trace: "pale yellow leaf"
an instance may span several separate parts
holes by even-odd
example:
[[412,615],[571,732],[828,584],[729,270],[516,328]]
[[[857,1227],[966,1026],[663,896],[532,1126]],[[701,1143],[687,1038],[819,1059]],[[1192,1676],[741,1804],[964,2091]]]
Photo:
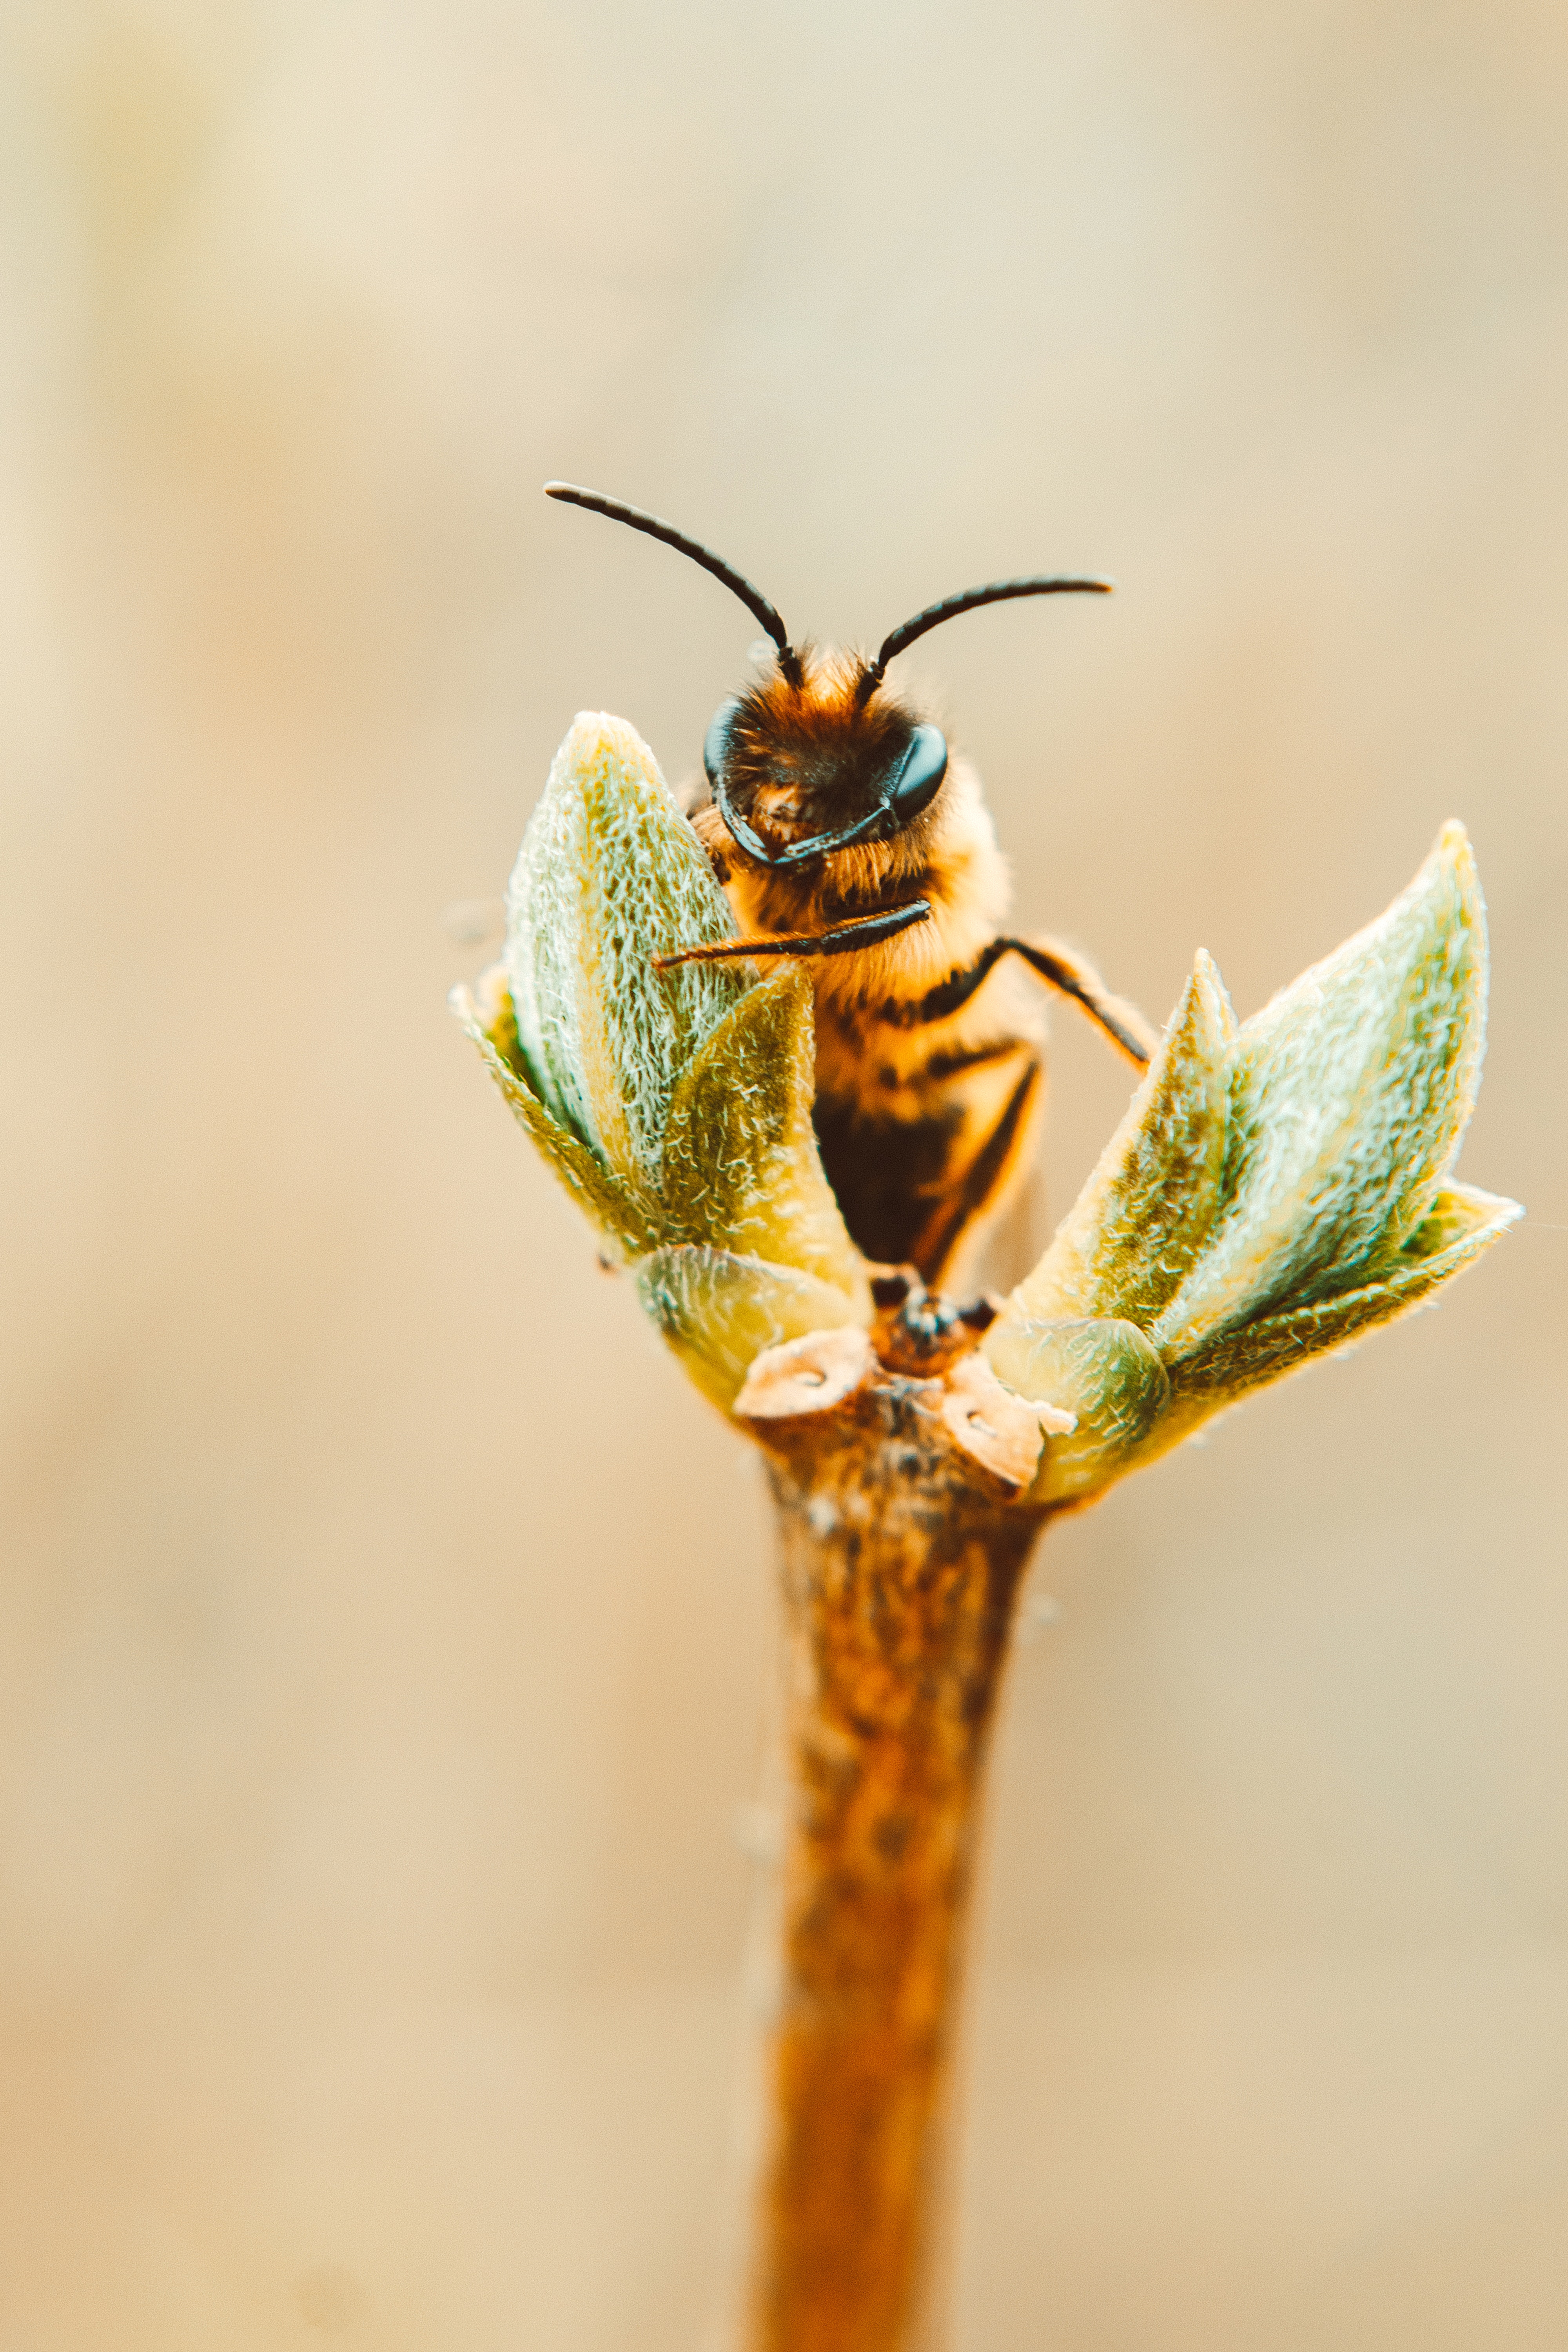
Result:
[[703,1245],[678,1245],[662,1248],[641,1260],[634,1270],[641,1301],[698,1387],[727,1411],[742,1388],[754,1359],[763,1350],[812,1333],[865,1322],[865,1312],[847,1293],[810,1274]]

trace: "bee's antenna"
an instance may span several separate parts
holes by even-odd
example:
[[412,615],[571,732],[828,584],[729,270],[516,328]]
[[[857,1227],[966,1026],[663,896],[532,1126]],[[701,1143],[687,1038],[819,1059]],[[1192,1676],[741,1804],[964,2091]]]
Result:
[[857,689],[857,701],[863,706],[879,687],[888,664],[926,632],[966,611],[994,603],[1038,594],[1081,592],[1112,593],[1113,583],[1093,578],[1041,576],[999,582],[961,592],[927,607],[892,632],[884,641],[874,661],[863,670]]
[[545,495],[624,523],[659,541],[696,562],[728,587],[747,606],[777,646],[780,667],[793,685],[802,683],[801,664],[789,641],[787,629],[775,607],[750,582],[713,552],[652,513],[564,482],[552,480],[544,485]]

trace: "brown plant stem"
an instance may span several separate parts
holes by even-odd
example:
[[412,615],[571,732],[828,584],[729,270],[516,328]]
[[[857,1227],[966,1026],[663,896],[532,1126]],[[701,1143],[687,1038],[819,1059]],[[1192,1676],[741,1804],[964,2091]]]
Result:
[[765,1434],[780,1529],[789,1656],[786,1742],[792,1808],[784,1863],[782,1999],[768,2059],[769,2127],[750,2308],[754,2352],[906,2352],[928,2318],[943,2107],[985,1758],[1014,1599],[1041,1517],[954,1444],[935,1411],[935,1383],[880,1374],[843,1411],[777,1424]]

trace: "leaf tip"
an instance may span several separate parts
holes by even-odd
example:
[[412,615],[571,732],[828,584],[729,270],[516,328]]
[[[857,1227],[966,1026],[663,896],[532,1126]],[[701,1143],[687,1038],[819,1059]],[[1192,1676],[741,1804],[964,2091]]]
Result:
[[1458,903],[1458,920],[1478,927],[1484,925],[1484,902],[1473,848],[1466,825],[1457,818],[1450,818],[1441,825],[1432,848],[1405,895],[1406,901],[1443,888],[1452,892]]
[[608,712],[584,709],[576,712],[556,755],[570,764],[588,764],[606,751],[623,757],[629,753],[646,752],[647,748],[634,728],[626,721]]

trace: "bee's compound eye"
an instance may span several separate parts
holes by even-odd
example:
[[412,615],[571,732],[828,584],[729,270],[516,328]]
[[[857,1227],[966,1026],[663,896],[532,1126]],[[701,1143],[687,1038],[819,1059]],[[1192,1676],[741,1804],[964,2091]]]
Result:
[[889,803],[895,824],[900,829],[921,814],[931,802],[944,777],[949,753],[944,737],[936,727],[923,723],[915,729],[912,740],[894,784]]
[[703,764],[710,787],[717,788],[721,779],[723,765],[727,754],[731,725],[740,707],[739,698],[731,698],[721,705],[710,723],[704,740]]

